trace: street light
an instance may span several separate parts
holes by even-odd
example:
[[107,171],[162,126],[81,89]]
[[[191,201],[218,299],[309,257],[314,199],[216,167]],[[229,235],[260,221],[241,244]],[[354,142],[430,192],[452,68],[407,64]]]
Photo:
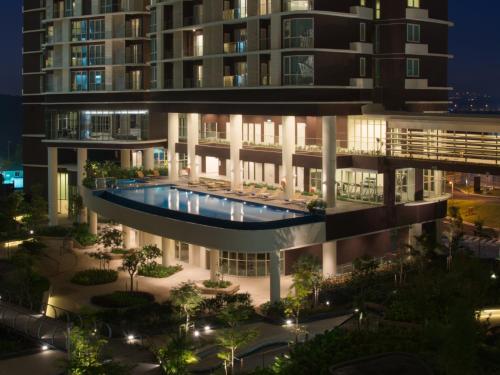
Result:
[[454,182],[452,181],[447,182],[451,185],[451,199],[455,198],[454,197]]

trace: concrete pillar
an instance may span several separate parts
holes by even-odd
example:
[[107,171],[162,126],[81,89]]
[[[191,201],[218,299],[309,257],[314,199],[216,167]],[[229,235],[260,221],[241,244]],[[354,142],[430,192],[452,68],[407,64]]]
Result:
[[206,248],[202,246],[200,246],[199,249],[199,267],[203,269],[204,271],[207,267],[206,256],[207,252]]
[[154,148],[148,148],[143,150],[143,166],[144,170],[153,170],[154,168]]
[[129,249],[133,247],[132,240],[132,230],[131,228],[124,225],[122,225],[123,240],[123,244],[125,249]]
[[168,113],[168,151],[167,151],[169,171],[168,172],[170,181],[174,182],[178,180],[179,175],[177,154],[175,148],[178,142],[179,138],[179,113]]
[[387,170],[384,174],[384,184],[383,188],[384,194],[384,204],[387,206],[394,206],[396,197],[395,198],[396,181],[395,174],[395,170],[391,169],[392,170]]
[[422,224],[420,223],[415,223],[417,224],[412,224],[408,229],[408,244],[412,246],[416,246],[417,243],[416,238],[422,235]]
[[281,290],[280,281],[281,277],[280,270],[280,250],[275,250],[270,252],[270,302],[276,302],[280,301],[281,297]]
[[54,226],[58,224],[58,185],[57,181],[58,173],[58,149],[54,147],[48,147],[48,188],[48,211],[49,225]]
[[443,173],[442,171],[434,170],[434,180],[435,192],[436,196],[439,196],[443,194]]
[[[83,180],[85,177],[85,165],[87,161],[88,157],[88,153],[86,148],[77,148],[77,186],[78,192],[81,197],[82,193],[83,185]],[[79,219],[78,219],[80,223],[85,223],[87,218],[87,211],[86,207],[82,207],[82,209],[79,215]]]
[[234,190],[241,189],[242,185],[242,178],[240,156],[240,150],[242,147],[242,139],[243,115],[230,115],[230,150],[231,172],[230,170],[231,188]]
[[201,118],[199,113],[191,113],[187,115],[187,140],[188,162],[188,166],[190,171],[189,176],[189,182],[198,182],[198,170],[196,160],[196,145],[198,145],[199,133],[199,126]]
[[199,246],[191,244],[189,244],[188,257],[189,257],[188,262],[188,264],[193,265],[195,265],[196,264],[195,259],[195,254],[199,252],[198,251]]
[[422,201],[424,198],[424,182],[423,169],[415,169],[415,181],[414,200],[417,201]]
[[326,242],[322,244],[322,251],[323,277],[327,278],[335,276],[337,273],[337,241],[329,241],[331,242]]
[[162,237],[162,265],[165,266],[169,266],[173,264],[175,260],[175,241],[171,239],[164,237]]
[[89,232],[94,235],[97,235],[98,233],[98,218],[97,213],[93,212],[95,211],[88,210],[89,222]]
[[336,116],[323,116],[322,119],[322,192],[328,208],[334,208],[336,205],[337,194],[336,175],[337,158],[336,145]]
[[210,252],[210,280],[215,281],[217,280],[217,276],[219,272],[219,250],[211,249]]
[[294,183],[293,155],[295,152],[295,116],[283,116],[282,119],[283,139],[282,156],[282,160],[283,172],[286,184],[285,187],[285,199],[293,199],[294,195],[295,188]]
[[121,168],[124,169],[130,169],[131,167],[131,150],[129,149],[123,149],[120,151],[121,161]]

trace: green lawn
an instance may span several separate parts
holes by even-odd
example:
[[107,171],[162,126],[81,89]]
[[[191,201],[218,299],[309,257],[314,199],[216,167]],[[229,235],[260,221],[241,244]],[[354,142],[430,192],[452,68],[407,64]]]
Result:
[[464,220],[471,223],[480,218],[484,221],[484,225],[495,228],[500,229],[500,201],[488,201],[486,202],[482,200],[450,200],[448,206],[459,206],[461,214]]

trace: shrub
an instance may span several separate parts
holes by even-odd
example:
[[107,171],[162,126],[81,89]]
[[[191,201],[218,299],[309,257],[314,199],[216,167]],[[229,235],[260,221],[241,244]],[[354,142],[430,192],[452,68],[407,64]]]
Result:
[[39,229],[36,234],[40,236],[53,237],[65,237],[70,234],[71,231],[70,228],[61,226],[48,226]]
[[44,243],[41,242],[36,240],[31,241],[27,240],[29,241],[23,241],[21,245],[19,245],[19,247],[27,251],[32,252],[38,252],[43,249],[47,247]]
[[109,294],[94,296],[91,298],[91,302],[96,305],[101,307],[110,308],[121,308],[134,307],[149,304],[155,300],[153,295],[149,293],[136,291],[132,292],[128,291],[116,291]]
[[127,249],[117,248],[115,248],[111,250],[111,253],[114,254],[121,255],[125,255],[129,253],[131,251]]
[[223,280],[211,281],[213,280],[205,280],[204,282],[203,280],[203,285],[207,288],[211,288],[222,289],[226,288],[232,285],[233,284],[229,281]]
[[170,276],[182,270],[182,265],[168,266],[164,266],[156,264],[148,264],[140,267],[138,273],[139,275],[147,277],[158,278],[165,278]]
[[91,246],[96,244],[98,239],[98,237],[94,235],[89,232],[89,228],[87,224],[75,224],[72,231],[72,235],[73,237],[80,245],[85,246]]
[[118,272],[114,270],[98,269],[86,269],[88,270],[79,271],[72,277],[71,282],[75,284],[88,286],[91,285],[97,285],[115,282],[118,278]]
[[203,310],[208,314],[216,314],[225,306],[229,304],[237,304],[248,308],[253,310],[253,306],[250,294],[248,293],[238,293],[230,295],[221,293],[217,293],[215,297],[204,299],[202,306]]
[[307,207],[310,212],[324,211],[327,207],[326,201],[325,201],[322,199],[314,199],[307,204]]
[[285,318],[286,316],[285,310],[286,310],[285,304],[283,299],[277,302],[267,302],[261,305],[260,307],[262,314],[271,319],[277,320],[281,320]]

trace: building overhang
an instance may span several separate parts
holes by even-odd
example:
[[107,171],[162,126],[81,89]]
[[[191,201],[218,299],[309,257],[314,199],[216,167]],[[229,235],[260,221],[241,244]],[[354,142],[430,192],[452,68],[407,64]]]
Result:
[[108,141],[68,140],[55,140],[45,139],[41,142],[47,145],[47,147],[51,147],[71,149],[81,148],[92,149],[107,149],[111,150],[130,149],[134,150],[155,147],[165,147],[167,140],[165,139],[159,139],[139,141],[119,141],[121,140]]

